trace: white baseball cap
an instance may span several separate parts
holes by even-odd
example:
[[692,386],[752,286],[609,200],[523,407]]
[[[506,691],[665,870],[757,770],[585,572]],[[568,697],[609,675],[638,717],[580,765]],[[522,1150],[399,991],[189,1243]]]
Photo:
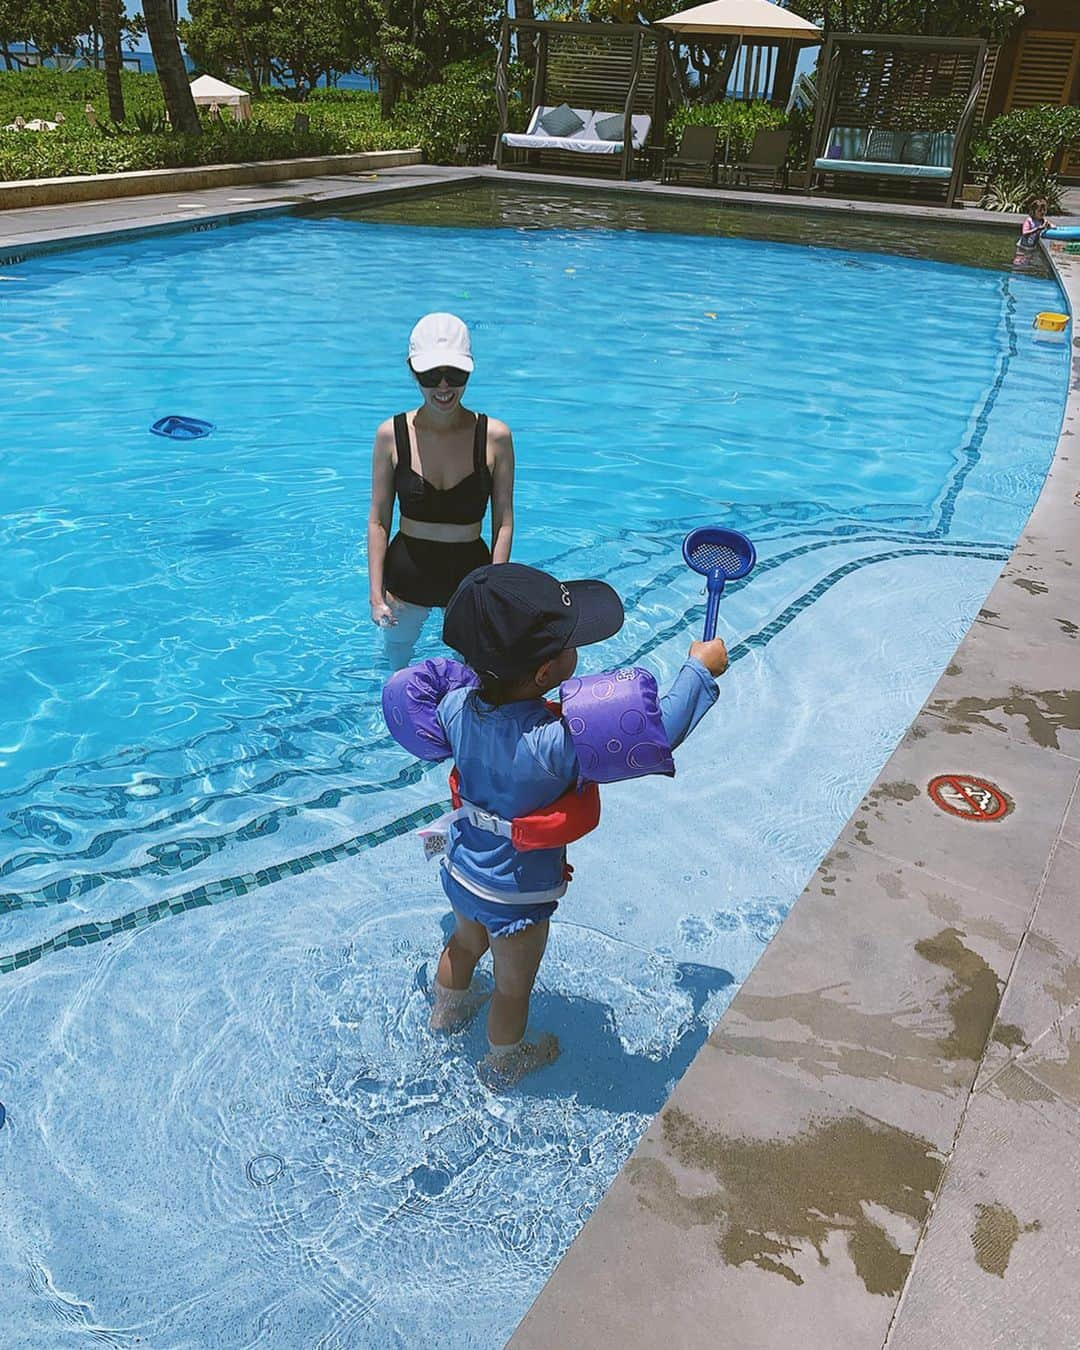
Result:
[[426,315],[417,322],[409,337],[409,362],[413,370],[420,373],[445,366],[470,372],[474,369],[469,331],[462,319],[448,313],[437,312]]

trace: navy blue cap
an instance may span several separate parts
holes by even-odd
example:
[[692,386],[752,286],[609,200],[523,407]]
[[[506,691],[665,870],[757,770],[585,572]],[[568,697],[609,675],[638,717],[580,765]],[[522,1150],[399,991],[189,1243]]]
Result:
[[565,650],[600,642],[617,633],[625,621],[621,599],[612,587],[598,580],[560,581],[544,572],[518,563],[484,565],[467,574],[446,606],[442,637],[476,672],[502,678],[528,673]]

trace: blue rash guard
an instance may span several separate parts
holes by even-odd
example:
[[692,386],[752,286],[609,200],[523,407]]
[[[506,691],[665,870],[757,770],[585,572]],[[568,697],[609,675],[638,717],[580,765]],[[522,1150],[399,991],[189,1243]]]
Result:
[[[438,717],[452,749],[464,800],[509,820],[547,807],[579,781],[578,758],[567,727],[539,698],[495,706],[486,703],[475,689],[460,688],[449,693],[438,706]],[[565,848],[519,851],[504,837],[460,819],[451,824],[443,866],[443,887],[455,908],[495,931],[509,933],[553,912],[556,900],[565,892]],[[696,658],[688,658],[660,700],[661,715],[670,746],[676,749],[718,698],[716,681]],[[537,913],[529,920],[522,915],[525,907]]]

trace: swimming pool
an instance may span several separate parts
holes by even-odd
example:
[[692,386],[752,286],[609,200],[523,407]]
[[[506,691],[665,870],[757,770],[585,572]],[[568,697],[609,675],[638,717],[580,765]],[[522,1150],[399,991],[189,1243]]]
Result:
[[[9,1114],[0,1134],[0,1322],[19,1344],[497,1345],[506,1337],[735,991],[925,696],[984,598],[1041,485],[1063,408],[1067,352],[1031,341],[1032,316],[1061,302],[1047,279],[888,255],[860,236],[858,251],[699,234],[599,229],[587,212],[544,229],[422,224],[413,205],[366,216],[293,217],[36,258],[0,272],[0,406],[4,411],[4,686],[0,732],[0,1098]],[[678,778],[606,791],[604,829],[574,848],[577,877],[555,925],[534,1022],[559,1034],[564,1056],[506,1098],[487,1095],[473,1073],[482,1030],[439,1044],[427,1035],[425,992],[446,906],[409,833],[445,796],[441,773],[412,764],[382,733],[361,551],[372,427],[409,400],[404,335],[424,309],[446,307],[473,324],[478,365],[469,400],[512,424],[519,456],[517,557],[571,576],[604,575],[625,596],[628,625],[587,667],[639,659],[670,676],[705,608],[700,586],[678,561],[684,530],[709,520],[745,528],[759,546],[758,570],[726,593],[720,619],[734,656],[717,711],[680,753]],[[172,444],[146,432],[166,412],[203,416],[218,427],[206,441]]]

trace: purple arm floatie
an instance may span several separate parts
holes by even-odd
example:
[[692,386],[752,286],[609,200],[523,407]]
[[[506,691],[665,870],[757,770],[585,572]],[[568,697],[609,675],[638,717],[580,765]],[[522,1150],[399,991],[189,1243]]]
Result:
[[382,707],[387,727],[394,739],[411,753],[422,759],[436,761],[449,758],[452,752],[436,712],[443,698],[453,690],[464,686],[473,687],[479,683],[477,676],[470,668],[452,659],[432,658],[397,672],[385,684],[382,694]]
[[577,753],[582,781],[599,783],[617,782],[652,774],[672,775],[675,771],[671,748],[661,714],[656,682],[650,673],[637,667],[572,679],[562,685],[562,712]]
[[[562,714],[577,753],[582,782],[607,783],[653,774],[674,774],[671,746],[664,725],[654,676],[641,668],[630,668],[619,671],[570,679],[562,687]],[[385,721],[391,734],[407,751],[430,762],[450,758],[452,751],[438,717],[438,707],[445,695],[460,687],[475,687],[480,681],[470,668],[452,659],[434,658],[395,673],[383,687],[382,702]]]

